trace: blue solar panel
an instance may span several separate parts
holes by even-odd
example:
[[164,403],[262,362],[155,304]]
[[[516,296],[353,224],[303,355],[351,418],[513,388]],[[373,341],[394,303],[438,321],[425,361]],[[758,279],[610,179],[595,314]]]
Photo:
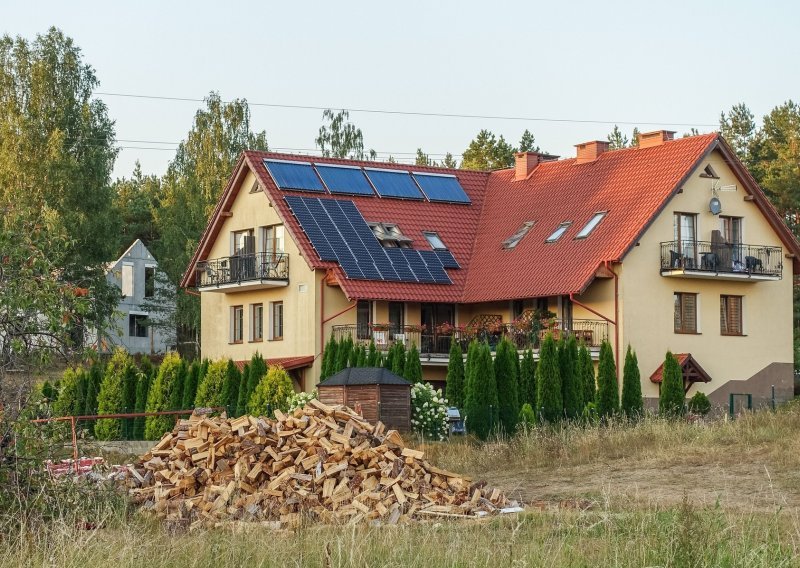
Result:
[[290,190],[311,191],[324,193],[325,189],[310,163],[304,162],[296,162],[272,160],[265,159],[264,164],[277,186],[281,189]]
[[471,201],[455,176],[431,174],[414,172],[413,176],[429,200],[433,202],[445,202],[470,204]]
[[452,254],[449,250],[436,250],[435,252],[439,259],[441,263],[445,268],[458,269],[460,268],[460,266]]
[[339,166],[316,164],[316,169],[329,191],[333,194],[362,195],[371,196],[375,195],[374,194],[371,186],[360,167]]
[[439,258],[436,254],[436,252],[431,250],[432,251],[419,251],[420,255],[425,262],[428,270],[436,283],[451,283],[449,278],[443,267]]
[[416,282],[417,280],[413,271],[409,265],[403,252],[406,249],[393,248],[385,249],[385,253],[392,263],[392,267],[396,272],[401,280],[405,282]]
[[330,244],[323,231],[320,229],[315,217],[308,208],[308,204],[312,204],[318,201],[315,199],[308,199],[290,196],[285,198],[301,226],[308,236],[313,246],[317,252],[321,260],[330,261],[338,261],[338,257]]
[[424,199],[424,197],[408,172],[393,170],[388,170],[365,168],[366,173],[376,190],[381,197],[388,197],[408,199]]
[[424,261],[417,250],[411,249],[400,249],[402,250],[407,261],[419,282],[432,283],[436,282],[435,278],[430,273],[425,262]]

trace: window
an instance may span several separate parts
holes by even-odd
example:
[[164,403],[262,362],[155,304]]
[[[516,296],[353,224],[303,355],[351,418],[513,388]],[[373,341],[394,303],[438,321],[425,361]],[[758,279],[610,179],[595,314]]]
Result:
[[122,283],[121,290],[123,297],[133,297],[134,293],[134,265],[129,263],[124,263],[122,267],[121,278]]
[[595,213],[593,216],[574,238],[578,239],[582,239],[588,237],[601,221],[607,213],[607,211]]
[[388,306],[390,330],[391,337],[393,338],[395,333],[404,333],[404,304],[400,302],[389,302]]
[[144,338],[148,337],[148,333],[147,316],[142,314],[129,314],[129,337],[135,337]]
[[403,235],[401,231],[397,225],[392,223],[368,223],[374,235],[380,242],[384,248],[409,248],[413,240]]
[[697,301],[697,294],[676,292],[674,295],[674,333],[684,333],[693,334],[697,333],[697,311],[696,307]]
[[156,269],[155,267],[147,266],[145,269],[145,285],[144,298],[150,298],[154,297],[155,293],[155,273]]
[[251,323],[250,336],[250,340],[258,342],[263,340],[263,304],[252,304],[251,307],[250,319]]
[[722,335],[743,335],[742,314],[742,296],[720,295],[720,330]]
[[255,239],[253,233],[253,229],[247,229],[247,230],[232,232],[232,256],[252,255],[255,254]]
[[684,257],[683,265],[689,267],[693,267],[696,254],[696,214],[682,213],[678,212],[674,214],[674,241],[676,241],[679,255]]
[[440,250],[447,250],[447,246],[443,242],[437,232],[422,232],[426,239],[433,249]]
[[722,236],[726,243],[733,244],[742,244],[742,218],[740,217],[720,216],[720,227]]
[[358,339],[369,339],[371,335],[371,325],[372,321],[371,316],[371,301],[359,300],[357,303],[357,319],[356,326],[357,324],[356,334]]
[[230,343],[241,343],[243,339],[243,306],[232,306],[231,309],[230,336]]
[[556,229],[545,241],[549,243],[551,242],[555,242],[559,240],[567,230],[572,223],[570,222],[562,222]]
[[284,226],[282,225],[260,227],[260,232],[262,252],[266,253],[270,255],[284,253]]
[[514,249],[517,245],[523,238],[534,224],[534,221],[527,221],[510,237],[504,241],[503,241],[502,245],[504,249]]
[[524,310],[524,300],[513,300],[511,305],[512,317],[513,320],[517,320],[522,314]]
[[279,302],[270,302],[270,340],[282,340],[283,338],[284,327],[283,308],[283,301]]

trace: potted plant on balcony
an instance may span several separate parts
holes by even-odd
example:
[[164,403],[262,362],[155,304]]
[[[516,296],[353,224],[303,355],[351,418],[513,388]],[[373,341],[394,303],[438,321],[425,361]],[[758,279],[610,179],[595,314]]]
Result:
[[426,326],[423,324],[411,324],[404,326],[405,333],[422,333],[426,330]]
[[388,331],[390,327],[390,323],[373,323],[370,328],[374,331]]
[[436,334],[442,336],[451,336],[455,330],[455,326],[449,323],[450,322],[446,322],[436,326],[435,331]]
[[372,336],[374,343],[379,347],[385,347],[388,343],[388,332],[391,324],[385,323],[371,323]]

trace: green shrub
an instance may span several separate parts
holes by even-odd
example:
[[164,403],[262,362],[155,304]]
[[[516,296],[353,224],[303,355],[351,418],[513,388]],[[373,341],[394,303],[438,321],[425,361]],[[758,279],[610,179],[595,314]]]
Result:
[[683,383],[682,372],[677,359],[668,350],[662,368],[662,380],[660,389],[659,404],[659,412],[663,417],[674,418],[682,416],[684,412],[685,393]]
[[190,365],[186,382],[183,389],[182,398],[181,409],[189,409],[194,408],[194,403],[199,385],[200,381],[201,365],[195,360]]
[[578,350],[577,341],[573,334],[560,342],[559,355],[559,369],[561,377],[562,389],[562,397],[564,409],[564,414],[567,418],[574,419],[580,416],[584,406],[583,395],[583,387],[578,370]]
[[337,351],[338,343],[332,334],[325,347],[321,364],[320,381],[321,381],[334,374],[335,363],[337,359]]
[[98,395],[103,380],[105,369],[103,364],[98,361],[94,361],[89,368],[87,372],[86,391],[86,396],[82,413],[86,415],[96,415],[98,408]]
[[312,399],[318,399],[318,392],[316,389],[311,392],[301,392],[292,394],[287,401],[287,411],[291,412],[297,408],[304,408]]
[[619,394],[618,383],[613,351],[609,343],[604,341],[601,347],[599,359],[597,385],[598,383],[597,396],[597,411],[600,418],[605,418],[613,415],[619,411]]
[[[111,414],[123,412],[125,408],[127,392],[130,388],[130,383],[134,381],[134,402],[132,406],[135,406],[135,384],[138,374],[138,370],[135,366],[132,358],[124,349],[120,348],[115,351],[106,368],[105,375],[98,394],[98,414]],[[121,440],[124,432],[122,419],[98,419],[95,425],[95,436],[101,440]],[[132,436],[133,425],[131,421],[129,434]]]
[[412,431],[426,438],[441,441],[447,438],[449,430],[447,411],[447,400],[442,397],[441,390],[435,390],[429,383],[419,382],[413,384],[410,392],[412,409],[411,418]]
[[293,383],[287,372],[281,366],[271,366],[256,387],[248,403],[248,411],[251,415],[260,416],[271,415],[270,411],[277,409],[284,411],[288,410],[288,402],[290,398],[294,393]]
[[467,355],[465,366],[465,372],[463,394],[464,405],[466,405],[467,393],[470,391],[472,382],[474,382],[474,376],[475,366],[479,357],[480,344],[475,340],[473,339],[468,346]]
[[245,414],[247,411],[247,406],[252,395],[256,387],[264,376],[268,373],[267,365],[261,354],[257,352],[251,357],[248,374],[247,389],[244,395],[243,406],[241,414]]
[[422,372],[420,359],[420,355],[415,343],[412,342],[412,345],[407,354],[404,369],[404,378],[413,384],[422,383]]
[[469,382],[469,388],[466,393],[465,413],[467,430],[481,439],[486,439],[492,431],[498,427],[499,423],[498,393],[491,353],[489,345],[485,343],[476,349],[476,358],[474,364],[471,368],[471,376]]
[[394,353],[392,357],[392,366],[391,371],[401,377],[405,376],[406,352],[404,343],[398,342],[393,345]]
[[[164,358],[148,393],[146,408],[146,412],[157,412],[169,410],[171,399],[180,377],[182,362],[178,354],[174,352],[167,354]],[[164,433],[171,430],[175,421],[172,416],[148,416],[145,423],[145,439],[152,440],[160,439]]]
[[378,367],[379,353],[376,347],[374,340],[371,340],[370,343],[367,356],[366,365],[368,367]]
[[515,432],[520,409],[518,390],[517,363],[518,355],[517,350],[507,338],[503,337],[496,347],[496,353],[494,363],[494,371],[497,388],[499,424],[509,436]]
[[711,411],[711,402],[706,394],[698,391],[693,395],[688,404],[688,408],[691,413],[705,416]]
[[234,415],[237,416],[243,416],[247,411],[247,403],[249,394],[248,387],[250,383],[250,378],[251,376],[249,363],[245,363],[242,373],[242,377],[237,397],[237,403]]
[[228,368],[230,360],[220,360],[211,363],[205,376],[198,387],[194,405],[196,408],[205,407],[214,407],[225,406],[227,401],[225,388],[228,375]]
[[446,380],[446,394],[449,404],[458,408],[463,408],[464,404],[464,377],[465,373],[463,357],[459,343],[454,338],[451,343]]
[[[146,411],[146,403],[151,381],[152,367],[149,374],[140,368],[137,379],[136,397],[135,408],[135,412],[142,413]],[[133,434],[133,440],[144,440],[145,417],[138,417],[134,419]]]
[[178,372],[178,377],[175,383],[169,403],[169,410],[181,410],[181,406],[183,398],[184,387],[188,381],[188,365],[185,360],[181,360],[180,366]]
[[228,413],[235,413],[238,400],[239,389],[241,388],[242,374],[236,365],[232,360],[228,360],[226,371],[226,375],[223,390],[223,403]]
[[643,413],[643,404],[640,374],[637,356],[629,344],[628,346],[623,371],[623,381],[621,407],[623,413],[629,418],[639,418]]
[[79,380],[84,372],[82,368],[67,368],[62,376],[58,397],[52,405],[52,411],[55,416],[73,416],[83,414],[82,401],[78,397]]
[[520,403],[524,405],[526,403],[533,407],[537,404],[536,399],[536,364],[532,349],[526,349],[520,363],[519,386],[519,395]]
[[527,429],[535,425],[536,421],[535,413],[531,405],[527,402],[522,405],[522,407],[520,411],[518,420],[519,426],[523,427]]
[[589,404],[594,404],[596,397],[596,381],[594,365],[592,360],[590,351],[587,346],[582,344],[579,349],[578,354],[578,366],[583,388],[583,397],[584,407]]
[[563,418],[563,404],[558,349],[552,334],[548,333],[540,346],[540,358],[536,370],[537,398],[537,410],[543,420],[550,422]]
[[353,341],[352,336],[348,335],[348,336],[339,341],[336,351],[336,362],[331,374],[332,375],[339,372],[348,366],[353,348]]

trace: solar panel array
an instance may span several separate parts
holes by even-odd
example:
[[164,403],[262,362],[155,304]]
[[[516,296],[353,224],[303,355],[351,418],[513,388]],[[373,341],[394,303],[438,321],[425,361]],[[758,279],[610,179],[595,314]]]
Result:
[[444,268],[459,268],[458,264],[449,251],[418,250],[405,248],[384,248],[378,240],[354,203],[348,200],[323,199],[310,197],[286,196],[286,201],[317,252],[321,260],[338,262],[349,279],[354,279],[405,282],[453,284]]
[[335,164],[313,164],[309,162],[265,159],[264,164],[278,188],[285,190],[305,191],[336,194],[360,196],[374,196],[376,192],[378,197],[424,201],[464,204],[471,204],[470,199],[455,176],[449,175],[375,168],[365,168]]

